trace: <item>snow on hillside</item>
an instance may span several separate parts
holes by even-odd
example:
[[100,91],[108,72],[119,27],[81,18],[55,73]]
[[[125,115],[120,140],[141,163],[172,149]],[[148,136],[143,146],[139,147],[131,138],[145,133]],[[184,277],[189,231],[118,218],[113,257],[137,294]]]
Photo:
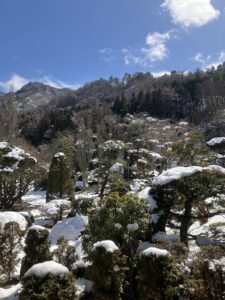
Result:
[[0,228],[4,228],[5,224],[9,223],[10,222],[15,222],[19,224],[21,230],[26,230],[27,226],[27,222],[24,216],[23,217],[20,213],[9,211],[3,211],[5,212],[0,212]]
[[73,218],[68,218],[62,221],[57,223],[51,230],[49,236],[49,240],[51,241],[52,245],[56,244],[58,239],[63,236],[66,240],[70,241],[74,241],[79,237],[81,233],[85,228],[88,222],[88,217],[84,216],[80,215],[82,216],[71,217]]

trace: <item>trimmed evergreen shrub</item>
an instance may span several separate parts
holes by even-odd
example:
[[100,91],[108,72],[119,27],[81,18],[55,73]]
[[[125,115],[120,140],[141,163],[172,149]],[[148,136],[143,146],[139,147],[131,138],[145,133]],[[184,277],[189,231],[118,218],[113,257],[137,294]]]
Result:
[[24,234],[24,233],[20,228],[19,224],[15,222],[9,222],[5,224],[4,228],[0,228],[0,265],[3,269],[3,274],[5,274],[8,282],[10,281],[13,275],[17,265],[19,261],[18,254],[19,254],[19,250],[18,246],[21,246],[21,239]]
[[[124,273],[122,266],[121,268],[122,260],[120,252],[118,248],[112,251],[108,250],[103,246],[100,245],[93,248],[90,257],[92,261],[92,265],[91,265],[88,273],[90,280],[94,283],[92,291],[92,299],[99,300],[121,300],[122,286],[123,285]],[[115,245],[112,241],[103,241],[106,242],[110,242]]]
[[47,201],[60,198],[60,199],[64,198],[68,198],[71,200],[75,199],[74,198],[74,183],[72,177],[72,171],[70,163],[64,153],[60,152],[53,157],[52,161],[48,175],[47,186],[47,196],[46,194]]
[[[74,279],[73,274],[69,273],[68,269],[63,266],[59,264],[54,262],[49,261],[44,263],[35,265],[26,273],[22,279],[22,291],[19,296],[20,300],[67,300],[74,300],[75,294],[75,290]],[[55,273],[55,267],[58,269]],[[40,270],[36,269],[40,267]]]
[[50,243],[48,239],[49,231],[43,227],[39,226],[33,226],[29,228],[25,241],[25,245],[26,244],[24,249],[25,253],[25,257],[23,258],[22,263],[20,275],[23,276],[26,272],[29,269],[34,265],[42,262],[51,260],[52,256],[50,252]]
[[180,271],[174,260],[170,255],[167,250],[163,250],[155,248],[148,248],[140,254],[139,259],[137,264],[138,292],[138,299],[143,300],[159,300],[163,299],[167,300],[171,299],[178,299],[179,293],[179,289]]

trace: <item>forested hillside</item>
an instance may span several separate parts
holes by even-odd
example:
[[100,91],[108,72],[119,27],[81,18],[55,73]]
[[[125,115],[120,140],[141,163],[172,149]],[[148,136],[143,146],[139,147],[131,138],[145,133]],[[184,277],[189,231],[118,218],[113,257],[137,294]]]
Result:
[[70,300],[126,300],[223,299],[225,292],[225,250],[224,245],[225,219],[225,127],[224,123],[225,85],[225,64],[214,69],[186,74],[177,72],[157,78],[148,73],[126,74],[122,80],[113,77],[108,80],[101,79],[85,85],[76,91],[51,88],[42,84],[30,83],[17,92],[0,95],[0,289],[0,299],[9,300],[45,299]]

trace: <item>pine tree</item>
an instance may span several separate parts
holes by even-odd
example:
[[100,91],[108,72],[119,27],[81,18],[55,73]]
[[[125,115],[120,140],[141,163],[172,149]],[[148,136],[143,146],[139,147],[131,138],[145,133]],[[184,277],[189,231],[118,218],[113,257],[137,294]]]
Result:
[[15,270],[16,266],[19,261],[18,257],[20,242],[21,244],[21,239],[23,235],[23,233],[20,229],[19,224],[15,222],[8,222],[10,223],[6,223],[3,229],[0,228],[0,265],[1,265],[3,269],[3,273],[5,274],[7,278],[7,282],[11,282],[10,281]]
[[33,226],[29,228],[25,241],[26,245],[24,249],[25,253],[25,257],[23,258],[22,263],[20,275],[23,276],[29,268],[33,266],[35,264],[50,260],[52,256],[50,252],[50,243],[48,240],[48,236],[49,234],[47,229],[43,227],[39,226]]
[[53,157],[48,176],[47,185],[47,201],[54,199],[61,198],[68,198],[72,201],[74,198],[74,184],[72,178],[72,170],[69,162],[67,158],[64,153],[59,152]]

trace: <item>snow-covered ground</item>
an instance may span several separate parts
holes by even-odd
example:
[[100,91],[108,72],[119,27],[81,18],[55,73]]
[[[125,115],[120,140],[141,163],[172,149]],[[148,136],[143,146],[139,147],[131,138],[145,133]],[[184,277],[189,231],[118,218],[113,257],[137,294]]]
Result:
[[0,288],[0,300],[17,300],[19,299],[18,294],[17,294],[21,287],[21,286],[20,282],[19,284],[11,286],[10,288]]

